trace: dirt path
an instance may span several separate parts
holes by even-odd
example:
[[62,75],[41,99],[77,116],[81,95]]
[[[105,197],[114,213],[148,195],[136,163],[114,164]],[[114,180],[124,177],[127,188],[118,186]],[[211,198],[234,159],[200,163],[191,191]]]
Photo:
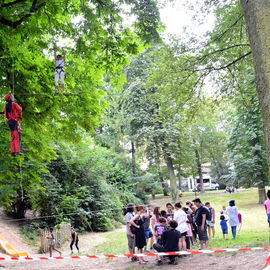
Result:
[[37,254],[38,250],[38,247],[33,247],[28,245],[25,240],[21,237],[20,230],[18,222],[11,218],[5,215],[5,214],[1,208],[0,209],[0,233],[10,244],[13,248],[20,252],[27,252],[30,254]]
[[251,252],[236,253],[231,253],[219,255],[192,255],[179,259],[179,264],[176,266],[172,266],[167,263],[161,266],[155,266],[155,258],[149,258],[149,262],[147,266],[142,266],[137,263],[130,262],[130,259],[76,259],[70,260],[68,259],[61,261],[56,260],[52,261],[38,261],[15,263],[1,263],[1,267],[4,269],[17,270],[57,270],[61,269],[70,270],[92,270],[97,269],[120,270],[142,270],[147,269],[160,270],[164,269],[189,270],[203,270],[207,269],[214,270],[262,270],[268,255],[268,251],[249,251]]

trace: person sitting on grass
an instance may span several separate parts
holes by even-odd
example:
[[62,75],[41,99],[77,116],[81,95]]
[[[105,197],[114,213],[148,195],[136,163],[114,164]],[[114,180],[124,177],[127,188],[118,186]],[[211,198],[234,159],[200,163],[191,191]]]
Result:
[[[160,243],[155,243],[154,246],[154,250],[155,248],[156,252],[174,252],[179,251],[179,240],[181,237],[181,233],[177,230],[176,229],[178,225],[178,224],[175,220],[171,220],[169,223],[170,229],[168,230],[163,232],[161,239],[162,245],[158,244]],[[170,262],[170,264],[176,265],[177,263],[177,257],[175,256],[169,256]],[[162,265],[163,263],[160,256],[157,256],[158,260],[157,265]]]
[[50,235],[46,238],[49,239],[50,239],[50,244],[48,245],[50,245],[49,249],[50,253],[50,257],[52,257],[52,250],[54,250],[58,252],[61,257],[62,253],[58,250],[55,248],[55,237],[53,232],[53,228],[52,227],[49,229]]
[[166,226],[166,219],[162,217],[159,220],[159,224],[155,226],[154,231],[155,236],[157,240],[157,243],[161,245],[162,245],[162,235],[165,230],[166,232],[167,227]]
[[229,240],[228,239],[228,230],[227,221],[229,220],[226,220],[224,215],[221,215],[220,218],[221,222],[220,220],[221,229],[223,234],[223,239]]

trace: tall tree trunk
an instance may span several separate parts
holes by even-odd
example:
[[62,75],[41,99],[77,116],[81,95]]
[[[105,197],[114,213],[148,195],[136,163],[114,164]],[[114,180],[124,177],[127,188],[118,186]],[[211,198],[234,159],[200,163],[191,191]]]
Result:
[[266,193],[265,186],[261,187],[260,186],[259,184],[258,189],[259,200],[258,202],[259,204],[263,204],[266,199],[267,199],[266,197]]
[[163,147],[164,157],[169,172],[170,178],[171,194],[173,201],[176,201],[178,193],[177,191],[176,182],[176,178],[173,165],[173,160],[171,156],[171,154],[166,151],[166,147]]
[[[195,152],[197,165],[198,173],[200,181],[200,192],[203,193],[204,193],[203,177],[202,173],[202,169],[200,156],[198,151],[195,147]],[[196,180],[196,184],[197,186],[197,182]]]
[[181,165],[182,164],[178,163],[178,184],[179,188],[182,187],[182,186],[181,179],[182,181],[181,176]]
[[136,175],[136,161],[135,152],[136,152],[134,143],[135,142],[131,141],[131,146],[132,162],[132,173],[134,178]]
[[253,54],[254,65],[256,77],[256,88],[259,99],[263,122],[266,145],[268,164],[270,169],[270,75],[270,20],[270,0],[241,0],[241,3],[246,21],[250,42],[251,47]]

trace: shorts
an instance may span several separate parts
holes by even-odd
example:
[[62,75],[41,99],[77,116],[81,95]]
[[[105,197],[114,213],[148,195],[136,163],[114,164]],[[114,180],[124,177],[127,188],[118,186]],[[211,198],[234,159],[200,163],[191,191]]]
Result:
[[187,234],[187,231],[183,233],[181,233],[181,237],[185,236],[186,238]]
[[199,240],[202,241],[206,241],[210,240],[208,238],[207,232],[207,228],[205,225],[204,231],[201,230],[201,226],[198,226],[198,232]]
[[60,77],[61,80],[61,84],[64,84],[64,80],[65,72],[63,71],[55,71],[55,85],[58,86],[59,86],[58,82]]
[[267,214],[268,218],[268,223],[270,223],[270,213]]
[[223,234],[228,234],[228,229],[222,229]]
[[128,245],[129,248],[134,248],[135,246],[135,237],[133,238],[128,234],[127,233]]
[[148,229],[145,229],[145,235],[146,239],[152,238],[153,236],[153,234],[150,228],[146,228]]
[[206,220],[206,224],[210,227],[214,227],[216,225],[210,221]]
[[153,246],[154,249],[158,252],[165,252],[165,248],[161,245],[157,243],[156,242]]

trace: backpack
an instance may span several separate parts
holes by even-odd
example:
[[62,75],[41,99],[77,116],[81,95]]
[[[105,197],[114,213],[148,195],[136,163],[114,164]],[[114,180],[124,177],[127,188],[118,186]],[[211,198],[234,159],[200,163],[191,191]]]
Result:
[[212,221],[212,215],[213,217],[212,213],[212,209],[214,208],[210,207],[208,210],[207,208],[208,214],[206,214],[206,220],[211,221]]

